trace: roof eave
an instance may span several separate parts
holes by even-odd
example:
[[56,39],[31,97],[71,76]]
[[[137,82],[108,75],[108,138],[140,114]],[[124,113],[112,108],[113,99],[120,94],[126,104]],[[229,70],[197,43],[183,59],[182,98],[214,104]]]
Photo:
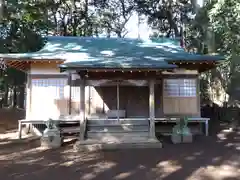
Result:
[[112,70],[121,71],[142,70],[147,71],[151,71],[166,70],[170,70],[178,68],[178,66],[176,65],[165,67],[156,66],[152,67],[135,66],[129,67],[119,67],[115,66],[111,67],[102,67],[98,66],[94,67],[86,66],[67,66],[63,64],[58,65],[62,72],[68,70],[89,70],[89,71],[93,70],[97,70],[114,71]]

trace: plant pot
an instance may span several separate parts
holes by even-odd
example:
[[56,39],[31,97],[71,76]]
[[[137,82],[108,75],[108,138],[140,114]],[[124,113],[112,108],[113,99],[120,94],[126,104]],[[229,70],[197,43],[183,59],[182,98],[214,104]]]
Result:
[[56,148],[61,147],[63,140],[63,138],[62,138],[59,130],[57,129],[49,129],[47,128],[43,133],[43,135],[41,139],[41,145],[42,147],[51,148]]
[[187,134],[183,134],[182,137],[182,142],[185,143],[192,143],[193,141],[193,137],[191,133]]
[[180,134],[173,134],[172,133],[171,138],[173,144],[177,144],[182,142],[182,139]]

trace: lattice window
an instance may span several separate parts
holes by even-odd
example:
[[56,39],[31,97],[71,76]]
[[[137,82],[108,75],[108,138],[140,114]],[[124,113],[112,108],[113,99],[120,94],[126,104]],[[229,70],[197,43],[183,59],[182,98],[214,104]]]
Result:
[[179,96],[182,97],[195,97],[196,95],[196,80],[194,79],[182,79],[178,81],[180,82],[179,85]]
[[164,82],[164,96],[171,97],[178,97],[179,95],[179,80],[177,79],[165,79]]
[[164,96],[169,97],[196,97],[196,80],[194,79],[165,79],[164,82]]
[[67,79],[53,78],[49,79],[32,79],[32,85],[33,89],[35,87],[48,87],[48,91],[52,93],[55,97],[53,98],[60,99],[64,99],[65,96],[64,89],[66,87],[67,83]]

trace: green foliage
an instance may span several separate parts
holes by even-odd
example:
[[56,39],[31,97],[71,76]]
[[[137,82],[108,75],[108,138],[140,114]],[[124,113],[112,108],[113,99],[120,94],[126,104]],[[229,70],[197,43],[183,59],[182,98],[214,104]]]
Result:
[[192,4],[190,0],[167,1],[151,0],[135,0],[137,7],[138,12],[143,14],[147,16],[148,18],[148,22],[152,29],[155,30],[155,37],[157,33],[159,35],[157,36],[174,37],[179,37],[181,34],[180,27],[181,27],[183,23],[187,23],[191,20],[191,16],[193,13],[193,9],[194,11]]
[[[240,1],[232,0],[216,0],[206,1],[202,8],[195,6],[195,0],[161,1],[153,0],[151,1],[145,0],[136,1],[139,12],[147,15],[149,24],[155,31],[153,35],[155,37],[163,36],[166,37],[171,36],[176,37],[182,34],[185,38],[186,48],[188,51],[206,54],[211,53],[218,53],[227,56],[228,61],[215,69],[208,72],[202,75],[201,90],[201,97],[206,100],[210,99],[208,90],[214,80],[220,81],[220,83],[215,83],[222,87],[231,96],[238,94],[239,85],[238,80],[240,76],[239,72],[240,68],[239,58],[240,52],[240,38],[239,34],[240,30]],[[181,29],[183,29],[184,33],[181,33]]]
[[176,135],[179,134],[183,135],[186,134],[190,134],[190,131],[188,127],[187,128],[188,122],[188,118],[186,117],[182,117],[173,128],[172,131],[172,133]]
[[[0,32],[0,53],[18,53],[31,52],[39,50],[44,44],[44,40],[41,36],[43,35],[46,28],[46,24],[44,21],[44,16],[43,12],[40,7],[41,4],[35,4],[30,1],[23,0],[19,1],[14,0],[10,0],[5,3],[4,11],[1,17]],[[0,80],[0,90],[5,91],[7,86],[8,88],[12,88],[15,86],[19,86],[24,84],[25,80],[25,73],[19,71],[11,68],[7,68],[6,70],[0,70],[1,75]]]
[[[102,34],[104,32],[110,35],[113,33],[117,34],[119,37],[123,37],[127,33],[125,27],[125,26],[131,16],[135,6],[133,0],[119,0],[115,1],[111,0],[102,1],[88,0],[83,1],[73,0],[69,1],[65,0],[52,0],[46,1],[24,0],[10,0],[6,1],[2,0],[0,2],[4,2],[4,6],[0,9],[0,18],[1,22],[0,27],[0,53],[18,53],[33,52],[38,50],[46,43],[42,37],[48,34],[70,36],[90,36]],[[0,81],[0,89],[4,90],[6,84],[8,84],[9,88],[23,84],[25,80],[25,74],[14,69],[9,68],[5,71],[1,70]]]
[[221,0],[214,4],[213,8],[209,11],[209,17],[212,28],[213,28],[217,38],[216,39],[217,50],[229,55],[233,57],[236,53],[238,56],[240,52],[240,48],[239,44],[240,40],[239,34],[240,28],[239,23],[240,25],[240,3],[239,1],[231,0]]
[[99,20],[100,22],[100,27],[105,31],[106,31],[108,36],[110,36],[112,32],[113,33],[119,37],[124,37],[128,32],[126,28],[126,24],[129,20],[133,13],[136,7],[134,1],[135,0],[106,0],[104,1],[100,1],[95,3],[96,8],[100,18]]

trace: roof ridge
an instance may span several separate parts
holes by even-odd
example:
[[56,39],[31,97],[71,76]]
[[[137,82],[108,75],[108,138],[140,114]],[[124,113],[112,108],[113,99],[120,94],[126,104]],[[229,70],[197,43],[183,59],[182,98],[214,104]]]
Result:
[[[58,39],[62,40],[65,39],[84,39],[89,40],[87,39],[92,39],[97,40],[95,39],[104,40],[133,40],[143,42],[149,42],[162,43],[166,43],[166,41],[171,42],[178,42],[180,43],[180,39],[178,38],[169,38],[165,37],[155,38],[147,38],[149,39],[140,38],[124,37],[125,38],[113,37],[101,37],[85,36],[59,36],[49,35],[51,36],[46,36],[47,41],[53,39],[51,40]],[[180,44],[178,45],[180,46]]]

